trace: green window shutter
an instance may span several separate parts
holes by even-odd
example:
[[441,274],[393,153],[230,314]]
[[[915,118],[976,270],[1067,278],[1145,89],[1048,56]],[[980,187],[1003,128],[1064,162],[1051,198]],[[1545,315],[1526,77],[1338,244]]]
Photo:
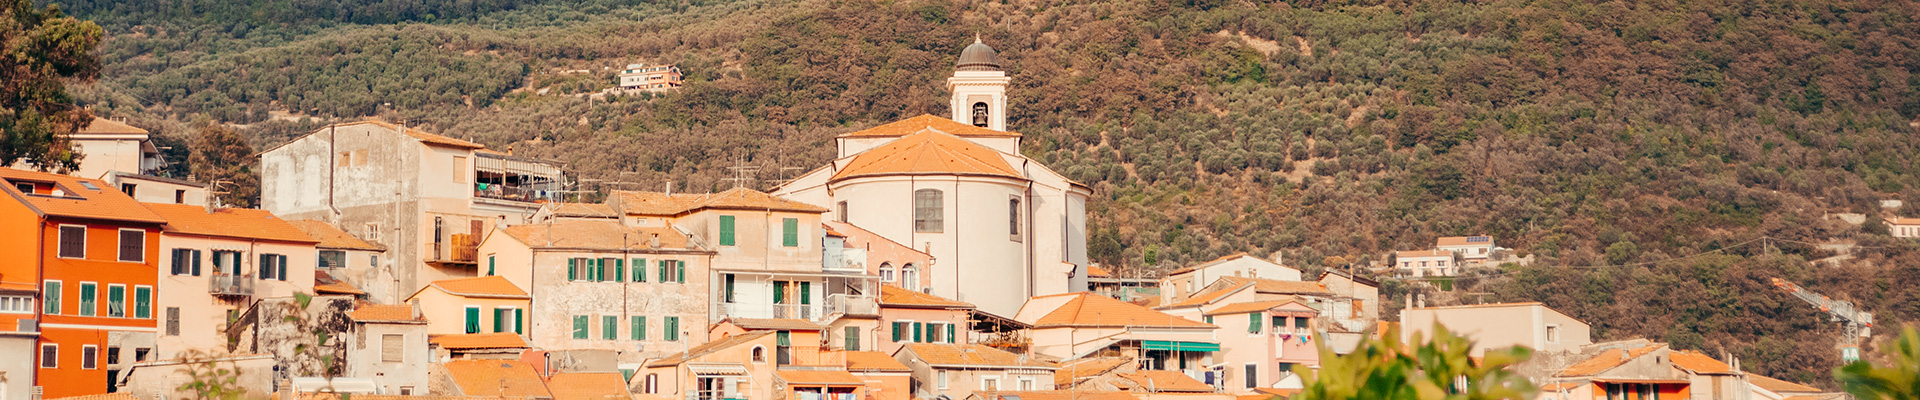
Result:
[[43,301],[44,305],[44,313],[52,315],[57,315],[61,313],[61,301],[62,297],[61,288],[61,282],[53,281],[44,282],[44,297]]
[[1285,317],[1276,316],[1272,316],[1270,320],[1270,325],[1277,331],[1282,328],[1286,326],[1285,322]]
[[646,317],[642,316],[631,317],[632,322],[631,335],[633,340],[646,340]]
[[773,285],[773,302],[776,304],[785,304],[785,292],[784,290],[787,282],[783,281],[776,281]]
[[891,324],[891,341],[898,342],[902,340],[902,331],[900,323],[895,322]]
[[847,326],[845,329],[845,350],[850,351],[860,351],[859,328],[854,326]]
[[199,250],[192,250],[192,276],[201,276],[202,257],[203,253]]
[[663,337],[668,341],[679,341],[679,317],[665,317]]
[[676,276],[676,282],[681,283],[685,283],[686,273],[686,267],[685,261],[674,261],[677,267]]
[[665,283],[671,281],[668,267],[668,260],[659,260],[657,263],[659,272],[658,274],[660,282]]
[[152,287],[138,287],[136,290],[136,301],[135,318],[151,318]]
[[618,337],[618,316],[604,316],[602,321],[603,339],[608,340],[616,340]]
[[575,316],[573,323],[573,339],[588,339],[588,316]]
[[632,261],[633,269],[633,282],[647,282],[646,266],[647,264],[646,259],[642,258],[637,258]]
[[800,295],[799,304],[806,305],[810,304],[810,282],[801,281],[803,282],[799,282],[799,293]]
[[720,226],[720,245],[725,246],[732,246],[736,245],[735,234],[735,217],[730,215],[722,215],[719,220]]
[[287,265],[287,257],[283,255],[276,255],[276,261],[278,270],[276,275],[278,280],[283,281],[287,281],[288,276]]
[[947,324],[946,327],[947,330],[946,335],[946,343],[955,343],[956,325],[954,324]]
[[781,330],[776,332],[776,346],[791,346],[790,331]]
[[616,259],[615,262],[616,267],[615,270],[614,278],[616,282],[626,282],[625,265],[625,259]]
[[568,280],[571,281],[578,280],[577,273],[577,265],[578,259],[574,259],[570,258],[568,261]]
[[506,313],[507,309],[500,308],[496,308],[493,313],[494,319],[493,328],[493,332],[497,333],[505,331],[505,323],[507,319]]
[[1259,313],[1249,313],[1249,325],[1248,331],[1251,333],[1257,334],[1261,332],[1261,319]]
[[1213,316],[1203,316],[1203,322],[1209,324],[1213,324],[1214,322]]
[[488,255],[488,268],[486,276],[492,276],[497,275],[496,270],[496,256],[492,255]]
[[112,317],[124,317],[126,312],[126,294],[124,286],[110,286],[109,290],[108,315]]
[[524,310],[515,308],[514,311],[514,332],[517,334],[524,334],[524,330],[523,326],[524,322]]
[[86,316],[94,316],[97,308],[96,305],[97,285],[84,283],[80,287],[80,306],[79,315]]
[[468,307],[465,311],[465,333],[480,333],[480,312],[479,308],[473,307]]
[[925,338],[926,336],[924,330],[926,324],[917,322],[913,324],[913,342],[920,343],[926,342]]
[[606,259],[595,259],[594,277],[594,281],[603,282],[607,281],[605,263]]
[[799,245],[798,230],[798,219],[794,218],[785,218],[783,221],[783,245],[786,247],[796,247]]

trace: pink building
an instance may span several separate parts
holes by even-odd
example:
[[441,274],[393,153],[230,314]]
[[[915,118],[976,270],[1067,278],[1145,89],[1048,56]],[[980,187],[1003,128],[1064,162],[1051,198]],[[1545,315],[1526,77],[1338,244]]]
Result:
[[[1222,346],[1215,359],[1226,366],[1219,381],[1224,390],[1235,393],[1248,393],[1257,388],[1300,388],[1302,381],[1293,371],[1299,365],[1315,368],[1320,365],[1315,340],[1323,333],[1313,329],[1319,313],[1298,299],[1279,300],[1234,302],[1217,305],[1203,312],[1205,321],[1221,327],[1217,336]],[[1249,297],[1251,293],[1240,292]]]

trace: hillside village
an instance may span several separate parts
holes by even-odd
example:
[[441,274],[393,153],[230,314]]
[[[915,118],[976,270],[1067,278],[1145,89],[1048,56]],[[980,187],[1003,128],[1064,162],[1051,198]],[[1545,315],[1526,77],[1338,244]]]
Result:
[[[1523,262],[1489,236],[1440,237],[1430,249],[1394,252],[1377,268],[1329,268],[1311,274],[1275,255],[1235,254],[1157,274],[1119,273],[1088,260],[1087,187],[1022,154],[1022,135],[1007,127],[1009,78],[992,48],[977,39],[959,55],[947,82],[952,116],[922,115],[839,135],[834,160],[762,191],[742,186],[714,193],[636,190],[584,191],[565,165],[395,123],[367,121],[330,125],[260,153],[261,208],[223,208],[212,196],[219,184],[152,176],[158,156],[139,128],[102,118],[76,139],[90,155],[72,176],[1,168],[0,231],[17,240],[0,241],[0,399],[107,398],[194,398],[183,386],[208,363],[235,371],[248,398],[379,398],[908,400],[913,399],[1264,399],[1294,395],[1326,355],[1350,354],[1362,341],[1387,335],[1410,341],[1442,326],[1475,339],[1479,352],[1518,345],[1538,351],[1517,369],[1549,399],[1827,399],[1844,395],[1743,370],[1732,355],[1699,353],[1648,339],[1596,342],[1587,324],[1539,303],[1431,305],[1409,298],[1396,315],[1385,315],[1380,279],[1448,277],[1469,265]],[[1891,220],[1894,236],[1920,236],[1920,221]],[[633,84],[631,90],[671,89],[667,83]]]

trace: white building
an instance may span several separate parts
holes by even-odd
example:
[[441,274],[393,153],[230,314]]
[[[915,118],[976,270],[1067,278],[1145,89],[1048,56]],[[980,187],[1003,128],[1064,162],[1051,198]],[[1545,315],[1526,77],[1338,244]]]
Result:
[[135,174],[130,172],[114,170],[106,173],[104,180],[138,201],[146,203],[178,204],[207,206],[207,186],[202,183],[179,179],[148,175]]
[[660,92],[675,89],[682,87],[683,75],[677,67],[672,65],[662,65],[648,66],[636,63],[627,65],[619,75],[619,85],[621,89],[654,92]]
[[1474,340],[1476,348],[1472,349],[1472,355],[1480,356],[1488,349],[1501,349],[1513,346],[1524,346],[1539,351],[1571,351],[1592,343],[1589,325],[1536,302],[1529,302],[1402,309],[1401,313],[1402,339],[1409,340],[1416,336],[1433,338],[1432,327],[1437,324],[1455,333]]
[[1394,262],[1397,273],[1416,277],[1435,276],[1450,276],[1454,275],[1458,267],[1454,261],[1454,254],[1444,250],[1422,250],[1420,251],[1401,251],[1395,252]]
[[933,275],[930,293],[979,305],[984,311],[1007,316],[1017,311],[1026,297],[1086,291],[1086,201],[1092,190],[1020,154],[1020,133],[1006,131],[1006,88],[1009,82],[992,49],[978,41],[963,51],[948,86],[954,94],[952,119],[924,115],[838,136],[838,159],[771,190],[774,195],[827,208],[829,219],[861,226],[883,237],[932,255],[949,273]]
[[1454,253],[1460,255],[1463,259],[1479,261],[1487,259],[1496,248],[1493,238],[1489,236],[1461,236],[1457,237],[1441,237],[1436,240],[1435,249]]
[[1170,304],[1186,300],[1192,294],[1200,291],[1220,278],[1228,276],[1267,279],[1285,281],[1302,281],[1302,274],[1300,270],[1285,266],[1279,263],[1241,253],[1237,253],[1172,271],[1162,278],[1160,285],[1163,300],[1162,304]]
[[119,171],[132,173],[147,174],[159,168],[163,162],[157,148],[150,143],[148,131],[119,121],[96,117],[87,127],[70,136],[71,142],[84,157],[79,169],[71,175],[92,179],[104,179],[109,171]]
[[1920,238],[1920,218],[1897,218],[1886,218],[1886,224],[1889,228],[1889,232],[1893,237],[1900,238]]

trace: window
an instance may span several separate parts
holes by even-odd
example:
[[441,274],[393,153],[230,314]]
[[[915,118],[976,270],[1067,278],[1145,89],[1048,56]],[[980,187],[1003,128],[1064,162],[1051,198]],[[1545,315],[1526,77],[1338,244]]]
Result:
[[848,222],[848,201],[841,201],[837,203],[837,211],[836,213],[837,221],[844,223]]
[[180,331],[180,307],[166,307],[166,335],[171,336],[178,336]]
[[58,345],[49,343],[41,345],[41,357],[40,368],[51,369],[58,367]]
[[56,315],[61,313],[62,285],[62,281],[48,280],[43,283],[43,296],[44,314]]
[[1021,233],[1020,214],[1020,200],[1016,198],[1009,200],[1008,215],[1009,213],[1009,232],[1014,240],[1018,240]]
[[342,268],[346,267],[346,252],[339,250],[320,250],[318,253],[318,259],[317,266],[324,269],[335,268]]
[[487,273],[483,276],[492,276],[497,275],[496,271],[497,263],[497,257],[493,254],[489,254],[487,260]]
[[588,339],[589,321],[588,316],[574,316],[573,323],[573,330],[572,339]]
[[383,334],[381,337],[381,361],[387,363],[397,363],[404,362],[405,338],[404,334]]
[[415,390],[414,386],[401,386],[399,389],[399,394],[402,396],[407,396],[414,395]]
[[1559,339],[1559,326],[1550,324],[1545,327],[1546,341],[1550,343],[1557,343]]
[[765,352],[765,348],[761,346],[756,346],[751,349],[751,361],[755,363],[766,363]]
[[143,230],[131,229],[123,229],[119,231],[119,248],[118,260],[124,262],[144,262],[145,258],[146,232]]
[[893,341],[897,342],[901,342],[905,341],[907,333],[910,329],[910,322],[900,321],[896,321],[891,324],[891,336]]
[[1025,377],[1019,379],[1019,390],[1024,391],[1030,391],[1034,389],[1034,379]]
[[596,260],[587,258],[570,258],[568,261],[568,281],[597,281],[593,274],[598,270],[595,267]]
[[[379,267],[379,255],[375,254],[370,254],[368,258],[370,267]],[[341,259],[344,260],[344,257]]]
[[735,233],[735,217],[730,215],[719,215],[720,245],[725,246],[736,246]]
[[135,351],[134,362],[143,362],[148,360],[148,357],[152,349],[146,348],[136,348]]
[[174,198],[173,204],[185,204],[185,200],[186,190],[175,190],[173,198]]
[[647,326],[646,317],[642,316],[630,316],[632,327],[630,327],[632,340],[647,340]]
[[63,225],[59,227],[59,246],[58,257],[63,258],[85,258],[86,228],[82,226]]
[[200,275],[200,261],[202,252],[200,250],[186,249],[173,249],[171,253],[171,266],[170,271],[172,275],[189,275],[196,276]]
[[261,280],[273,280],[286,281],[287,269],[286,260],[286,256],[275,254],[261,254],[259,257],[259,276]]
[[1262,329],[1262,319],[1260,313],[1249,313],[1248,333],[1257,335],[1261,333]]
[[937,388],[941,390],[946,390],[949,386],[948,371],[939,371],[937,374]]
[[795,247],[799,246],[799,220],[796,218],[785,218],[782,220],[783,232],[782,246],[786,247]]
[[1244,379],[1243,379],[1245,388],[1253,388],[1258,387],[1258,381],[1257,364],[1253,364],[1249,363],[1244,366]]
[[241,252],[233,251],[214,250],[212,256],[215,275],[239,275],[241,272]]
[[107,360],[107,364],[111,366],[121,362],[120,358],[121,348],[116,346],[109,346],[106,353]]
[[981,390],[986,391],[997,391],[999,387],[999,379],[996,377],[982,377]]
[[617,316],[603,316],[602,321],[602,340],[614,340],[618,339],[618,325],[619,321]]
[[90,282],[82,282],[80,286],[80,292],[79,315],[84,316],[94,316],[97,312],[97,284]]
[[658,394],[658,374],[652,373],[646,375],[643,382],[643,391],[648,394]]
[[466,183],[468,170],[467,163],[467,157],[461,156],[453,156],[452,172],[452,181],[456,183]]
[[844,330],[844,349],[847,351],[860,351],[860,340],[859,336],[860,332],[859,328],[854,326],[847,326]]
[[469,306],[465,308],[464,319],[465,333],[471,334],[480,332],[481,321],[480,308],[476,306]]
[[363,226],[363,238],[369,241],[379,241],[381,231],[379,223],[368,223]]
[[888,263],[883,262],[879,268],[879,272],[882,282],[895,282],[893,267]]
[[28,296],[0,296],[0,313],[33,313],[33,299]]
[[514,308],[513,311],[513,332],[517,334],[524,334],[525,309]]
[[685,262],[676,260],[659,260],[658,263],[660,282],[666,282],[685,283]]
[[1302,317],[1293,317],[1294,323],[1294,327],[1295,331],[1300,333],[1304,333],[1308,332],[1308,318]]
[[92,370],[98,368],[98,362],[99,354],[98,347],[94,345],[83,345],[82,349],[81,358],[82,369]]
[[514,332],[514,326],[519,322],[514,318],[516,309],[507,307],[496,307],[494,310],[494,322],[492,332],[498,333],[507,332]]
[[134,318],[146,319],[152,317],[151,313],[153,288],[149,286],[136,286],[134,293]]
[[938,233],[943,232],[943,223],[942,192],[935,189],[920,189],[915,192],[914,199],[914,205],[915,231],[923,233]]
[[776,332],[777,358],[777,365],[788,365],[792,363],[791,336],[790,331],[782,330]]
[[939,343],[944,342],[943,337],[943,331],[940,326],[943,325],[940,323],[929,323],[927,326],[927,331],[925,337],[927,343]]
[[901,286],[909,290],[918,290],[919,277],[918,270],[913,264],[907,264],[902,267],[901,276]]
[[632,282],[646,282],[647,261],[643,258],[636,258],[632,260],[632,264],[634,267],[632,270]]
[[121,191],[125,194],[129,196],[133,196],[135,194],[137,185],[130,183],[122,183],[121,186]]
[[663,335],[666,341],[678,341],[680,333],[679,330],[679,317],[664,317],[664,328]]

